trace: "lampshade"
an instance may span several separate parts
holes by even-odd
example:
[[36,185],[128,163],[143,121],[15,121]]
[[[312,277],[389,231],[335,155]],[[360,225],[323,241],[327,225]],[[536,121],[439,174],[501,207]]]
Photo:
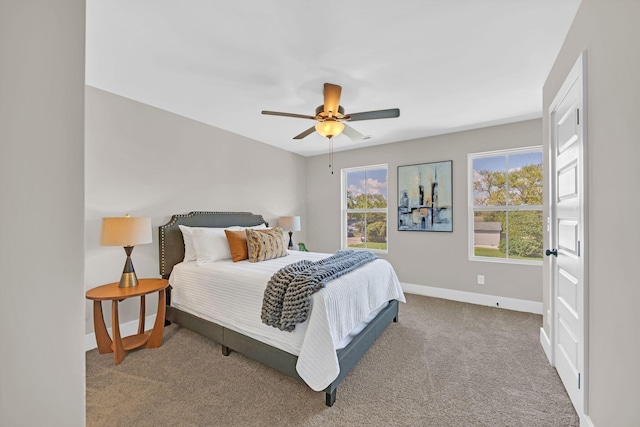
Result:
[[283,230],[288,231],[300,231],[301,229],[300,220],[300,216],[284,216],[279,218],[279,225]]
[[133,218],[128,215],[124,217],[113,217],[103,218],[101,237],[101,245],[108,246],[123,246],[127,256],[122,275],[120,280],[119,287],[123,288],[134,287],[138,285],[138,280],[132,263],[131,256],[134,246],[151,243],[152,239],[151,223],[150,218],[145,217]]
[[344,129],[344,124],[340,122],[333,120],[326,120],[317,124],[316,124],[315,128],[318,133],[325,137],[330,138],[341,134]]
[[108,246],[136,246],[138,245],[152,243],[152,230],[150,217],[129,217],[128,215],[124,217],[113,217],[103,218],[101,237],[101,245]]

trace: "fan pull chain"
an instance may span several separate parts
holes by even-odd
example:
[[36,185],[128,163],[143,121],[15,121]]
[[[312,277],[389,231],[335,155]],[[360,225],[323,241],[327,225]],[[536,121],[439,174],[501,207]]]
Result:
[[333,137],[332,137],[330,138],[329,139],[330,150],[329,157],[329,166],[331,170],[331,174],[334,174],[333,163],[333,141]]

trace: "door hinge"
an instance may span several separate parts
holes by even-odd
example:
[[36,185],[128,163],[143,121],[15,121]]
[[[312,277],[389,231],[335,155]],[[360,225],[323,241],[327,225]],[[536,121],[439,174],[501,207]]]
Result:
[[581,251],[581,241],[578,241],[577,244],[577,256],[580,257]]
[[580,112],[579,107],[577,110],[576,108],[577,114],[577,125],[581,124],[580,123]]
[[581,387],[581,375],[582,374],[578,373],[578,389],[582,388]]

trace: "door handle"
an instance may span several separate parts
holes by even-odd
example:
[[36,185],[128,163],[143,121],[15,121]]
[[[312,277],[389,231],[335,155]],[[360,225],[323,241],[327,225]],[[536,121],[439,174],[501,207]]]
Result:
[[548,256],[553,255],[557,257],[558,253],[557,254],[557,249],[553,249],[551,250],[547,249],[545,253],[547,257]]

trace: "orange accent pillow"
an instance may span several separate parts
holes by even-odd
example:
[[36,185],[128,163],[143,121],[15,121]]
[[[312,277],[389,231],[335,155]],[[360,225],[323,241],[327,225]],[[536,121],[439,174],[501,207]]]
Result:
[[225,232],[228,242],[233,262],[237,262],[243,260],[248,259],[248,252],[246,232],[244,230],[238,231],[225,230]]

